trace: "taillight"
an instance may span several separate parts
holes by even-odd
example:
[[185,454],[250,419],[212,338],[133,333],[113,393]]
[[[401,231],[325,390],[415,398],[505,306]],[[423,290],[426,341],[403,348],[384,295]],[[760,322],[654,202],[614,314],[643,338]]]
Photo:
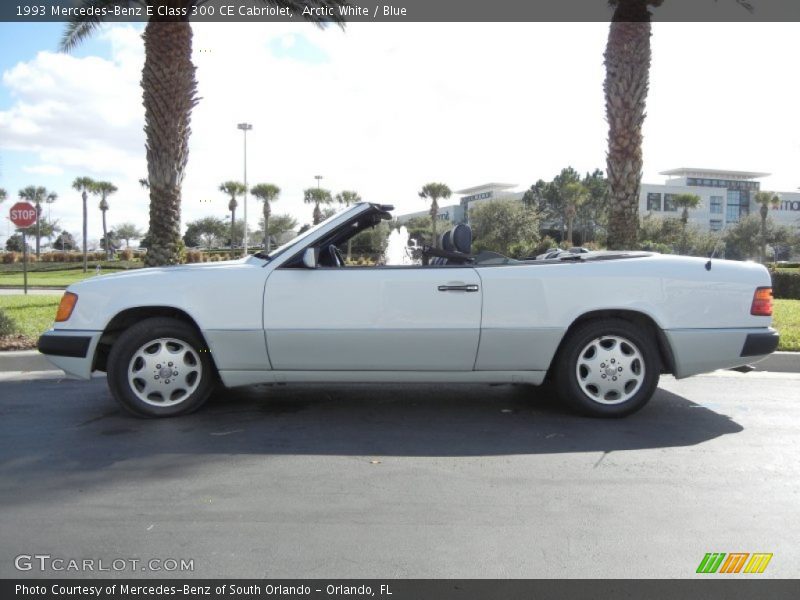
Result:
[[773,310],[773,296],[771,287],[760,287],[756,289],[751,306],[751,315],[760,316],[772,316]]
[[55,319],[56,322],[62,322],[69,319],[73,311],[78,299],[77,295],[71,292],[65,292],[60,302]]

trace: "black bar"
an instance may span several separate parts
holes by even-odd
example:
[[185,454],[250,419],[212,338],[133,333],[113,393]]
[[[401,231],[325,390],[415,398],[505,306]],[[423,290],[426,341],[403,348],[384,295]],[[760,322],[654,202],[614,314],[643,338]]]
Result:
[[[0,595],[3,599],[26,598],[61,600],[65,598],[98,598],[102,600],[144,598],[154,600],[182,598],[237,599],[278,598],[282,600],[331,599],[366,600],[486,600],[557,600],[646,599],[651,600],[684,598],[721,599],[730,600],[762,598],[773,600],[794,599],[800,595],[800,585],[797,580],[779,580],[737,575],[724,576],[713,575],[684,580],[613,580],[581,579],[559,580],[408,580],[385,579],[361,580],[314,579],[280,580],[141,579],[137,580],[103,579],[88,580],[60,579],[1,580]],[[86,587],[85,593],[69,592]]]
[[779,335],[777,331],[772,331],[765,333],[758,333],[748,334],[740,354],[741,357],[748,357],[769,354],[775,351],[778,346],[779,340]]
[[[310,19],[330,23],[387,22],[610,22],[614,10],[609,0],[552,0],[548,1],[486,0],[349,0],[350,8],[343,10],[333,6],[327,14],[303,15],[304,2],[300,1],[296,8],[281,10],[258,0],[210,0],[195,7],[182,8],[191,3],[181,3],[179,18],[199,22],[301,22]],[[800,3],[790,0],[670,0],[650,9],[653,22],[800,22]],[[0,21],[15,22],[67,22],[77,4],[72,0],[38,0],[34,2],[10,1],[0,2]],[[169,18],[168,11],[175,11],[175,2],[170,0],[150,0],[146,3],[116,2],[105,7],[99,2],[91,3],[96,10],[82,18],[107,22],[145,22],[149,19],[159,20],[159,9],[163,9],[161,20]]]
[[84,336],[58,336],[45,334],[41,336],[38,341],[37,348],[42,354],[58,356],[81,358],[85,358],[87,354],[91,338]]

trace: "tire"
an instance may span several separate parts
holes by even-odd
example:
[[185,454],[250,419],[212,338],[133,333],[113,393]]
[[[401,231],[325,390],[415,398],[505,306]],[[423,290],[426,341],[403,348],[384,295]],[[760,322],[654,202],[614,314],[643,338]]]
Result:
[[124,331],[112,346],[108,359],[107,376],[109,388],[115,399],[128,411],[137,416],[148,417],[168,417],[191,413],[204,404],[213,390],[216,379],[213,362],[204,342],[194,328],[180,320],[162,317],[154,317],[142,321]]
[[609,318],[590,321],[579,326],[568,335],[556,359],[554,378],[558,398],[575,410],[587,416],[605,418],[622,417],[633,413],[645,406],[654,393],[659,381],[661,362],[657,346],[646,329],[621,319]]

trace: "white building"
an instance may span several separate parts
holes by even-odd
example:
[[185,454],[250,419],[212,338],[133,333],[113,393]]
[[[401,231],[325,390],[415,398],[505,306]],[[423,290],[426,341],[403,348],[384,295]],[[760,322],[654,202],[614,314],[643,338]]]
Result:
[[[665,217],[679,217],[681,211],[671,202],[675,195],[689,193],[699,196],[701,200],[697,208],[689,211],[689,221],[713,231],[718,231],[750,214],[759,214],[760,205],[755,202],[754,196],[760,189],[760,182],[755,181],[770,174],[755,172],[689,168],[681,168],[661,172],[668,178],[664,184],[641,184],[639,211],[641,217],[649,214]],[[800,192],[776,192],[781,199],[780,205],[774,210],[770,208],[770,216],[777,224],[800,227]]]
[[[651,214],[655,216],[679,218],[681,211],[671,202],[675,195],[689,193],[699,196],[701,200],[697,208],[689,211],[689,222],[714,231],[720,231],[749,214],[759,214],[760,206],[754,201],[755,193],[761,190],[759,179],[770,174],[757,172],[691,168],[681,168],[661,172],[668,177],[664,184],[642,184],[640,189],[639,210],[640,218]],[[462,195],[458,203],[440,207],[438,214],[440,220],[455,223],[466,222],[469,210],[477,204],[498,200],[521,200],[525,192],[513,190],[515,184],[488,183],[454,192]],[[776,223],[800,228],[800,192],[776,192],[782,201],[776,210],[770,209],[770,216]],[[398,216],[398,222],[403,223],[414,217],[427,216],[428,210]]]

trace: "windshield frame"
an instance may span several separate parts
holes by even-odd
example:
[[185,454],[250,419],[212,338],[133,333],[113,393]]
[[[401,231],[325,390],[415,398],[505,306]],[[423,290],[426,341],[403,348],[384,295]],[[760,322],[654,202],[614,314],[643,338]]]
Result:
[[353,205],[329,217],[323,221],[300,234],[268,253],[268,258],[261,258],[269,263],[273,262],[278,258],[284,255],[295,246],[302,245],[309,239],[335,222],[341,220],[345,222],[369,207],[369,203],[364,202]]

